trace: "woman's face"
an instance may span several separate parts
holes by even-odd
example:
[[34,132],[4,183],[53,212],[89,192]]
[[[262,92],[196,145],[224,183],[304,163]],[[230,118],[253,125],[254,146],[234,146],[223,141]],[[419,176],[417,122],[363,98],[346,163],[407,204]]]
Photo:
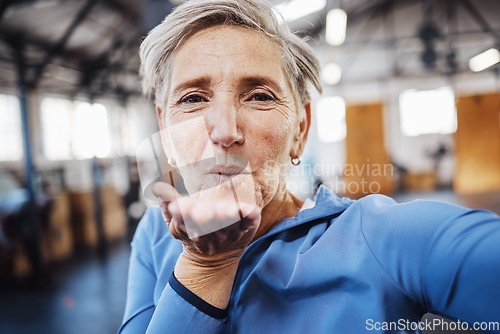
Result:
[[167,156],[174,159],[184,180],[188,192],[193,196],[217,199],[237,194],[240,201],[255,202],[261,207],[266,206],[278,191],[284,191],[285,167],[291,157],[300,155],[306,140],[310,117],[309,105],[297,107],[290,85],[284,72],[279,47],[267,37],[245,28],[232,26],[215,26],[201,31],[189,38],[179,49],[174,56],[166,93],[166,104],[158,110]]

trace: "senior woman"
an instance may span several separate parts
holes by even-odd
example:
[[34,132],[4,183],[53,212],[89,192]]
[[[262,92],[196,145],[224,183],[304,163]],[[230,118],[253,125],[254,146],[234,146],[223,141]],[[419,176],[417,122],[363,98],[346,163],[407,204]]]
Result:
[[[476,211],[436,202],[418,202],[399,204],[384,196],[374,195],[355,201],[338,197],[325,188],[320,188],[312,205],[306,205],[286,189],[285,168],[291,162],[297,164],[306,142],[311,119],[309,89],[311,85],[320,90],[318,61],[309,46],[275,19],[271,6],[263,0],[190,0],[181,5],[147,36],[140,49],[144,90],[153,93],[169,163],[178,168],[190,196],[181,197],[171,185],[161,182],[152,187],[161,202],[160,208],[149,209],[139,224],[132,243],[126,311],[119,333],[329,333],[414,332],[423,314],[430,311],[473,324],[477,322],[500,322],[500,218],[490,212]],[[500,333],[499,327],[487,328]]]

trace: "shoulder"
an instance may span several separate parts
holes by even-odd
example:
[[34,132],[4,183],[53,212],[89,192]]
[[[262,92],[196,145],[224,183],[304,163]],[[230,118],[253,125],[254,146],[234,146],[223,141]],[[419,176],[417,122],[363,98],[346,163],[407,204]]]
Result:
[[498,217],[492,213],[484,210],[474,210],[442,202],[417,200],[412,202],[399,204],[392,199],[382,195],[370,195],[356,202],[353,206],[358,207],[360,227],[360,231],[365,243],[376,260],[403,291],[423,304],[421,289],[422,274],[425,270],[429,258],[437,258],[444,263],[453,259],[460,261],[458,253],[451,251],[448,257],[438,256],[431,256],[436,250],[452,250],[456,244],[467,240],[473,243],[479,238],[471,238],[472,231],[479,235],[484,233],[487,222],[498,222]]
[[392,198],[382,195],[369,195],[356,202],[356,206],[359,210],[363,232],[370,234],[375,233],[380,236],[383,233],[396,234],[402,238],[405,234],[409,234],[414,238],[419,236],[432,234],[440,228],[453,223],[462,216],[473,214],[480,216],[487,212],[480,210],[473,210],[455,205],[442,202],[418,200],[406,203],[398,203]]
[[431,215],[444,216],[452,214],[461,214],[471,209],[469,209],[444,202],[434,201],[417,200],[406,203],[397,203],[394,199],[384,195],[376,194],[372,195],[369,195],[358,200],[357,203],[362,206],[363,211],[371,214],[376,213],[383,215],[388,214],[397,215],[403,213],[413,213],[423,215]]
[[[442,202],[418,200],[406,203],[398,203],[393,199],[383,195],[371,195],[358,200],[354,206],[358,209],[361,230],[366,241],[373,249],[390,247],[401,248],[411,248],[420,249],[429,244],[434,237],[440,234],[443,230],[448,229],[465,216],[478,211]],[[480,219],[481,214],[477,214],[474,219]]]

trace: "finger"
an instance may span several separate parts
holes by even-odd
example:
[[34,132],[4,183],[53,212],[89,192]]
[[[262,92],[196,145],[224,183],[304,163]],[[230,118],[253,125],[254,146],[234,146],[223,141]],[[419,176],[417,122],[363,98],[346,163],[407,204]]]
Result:
[[169,226],[170,233],[177,239],[185,240],[189,239],[185,223],[185,218],[189,219],[186,214],[187,210],[193,205],[193,201],[188,199],[180,198],[176,201],[170,202],[167,206],[167,213],[171,218],[171,222]]
[[221,244],[222,244],[227,241],[228,237],[228,234],[227,229],[221,229],[217,231],[213,233],[215,233],[215,237],[218,243]]
[[195,201],[188,207],[187,205],[181,206],[182,213],[184,222],[189,236],[192,239],[198,236],[204,235],[210,232],[211,227],[213,220],[214,215],[213,211],[213,204],[209,202],[205,201]]
[[164,182],[156,182],[153,186],[151,190],[158,198],[163,218],[167,224],[167,226],[171,223],[172,217],[169,212],[167,207],[170,202],[181,196],[176,189],[169,184]]
[[166,202],[161,202],[160,205],[161,210],[164,221],[167,223],[167,227],[169,225],[172,219],[172,217],[169,212],[167,207],[168,205],[168,203]]
[[236,218],[235,222],[240,220],[240,217],[239,208],[234,202],[230,201],[221,201],[214,204],[214,212],[215,218],[220,219],[218,220],[233,219],[233,220]]
[[261,216],[260,215],[261,211],[259,207],[254,204],[243,203],[239,203],[240,210],[242,214],[243,217],[252,220],[256,219]]
[[174,187],[169,184],[165,182],[156,182],[152,187],[151,189],[154,195],[155,195],[162,201],[166,202],[170,202],[176,199],[181,197],[181,196]]
[[[213,201],[204,201],[188,199],[180,199],[178,202],[179,206],[172,205],[172,214],[176,217],[183,220],[190,238],[194,238],[197,236],[202,236],[211,233],[231,224],[240,220],[237,214],[236,206],[234,204],[232,207],[226,204],[224,207],[224,213],[216,213],[217,202]],[[176,211],[179,207],[180,213]]]
[[247,215],[242,219],[240,224],[239,225],[242,230],[257,230],[260,224],[260,217],[261,211],[259,207],[255,207],[250,210],[247,211]]
[[183,221],[179,221],[174,218],[167,225],[170,233],[173,237],[182,241],[188,240],[189,238],[187,234],[185,226]]
[[[214,207],[214,218],[221,221],[225,220],[229,222],[240,223],[235,225],[246,224],[260,218],[260,209],[254,205],[246,204],[241,204],[237,207],[230,205],[232,203],[218,202]],[[230,223],[225,225],[227,226],[234,225]]]
[[[238,205],[232,201],[228,201],[224,202],[218,202],[214,207],[214,220],[218,221],[219,230],[224,232],[219,238],[224,239],[238,237],[232,234],[235,229],[230,227],[233,225],[239,225],[242,216],[241,211]],[[239,229],[236,227],[237,231]]]
[[198,201],[192,206],[190,211],[190,215],[194,222],[198,224],[205,224],[211,220],[214,219],[214,207],[213,203],[206,201]]
[[173,201],[169,203],[168,202],[167,209],[170,215],[175,218],[181,220],[183,220],[187,218],[190,218],[192,209],[196,204],[197,201],[190,198],[185,198],[181,197],[174,201]]

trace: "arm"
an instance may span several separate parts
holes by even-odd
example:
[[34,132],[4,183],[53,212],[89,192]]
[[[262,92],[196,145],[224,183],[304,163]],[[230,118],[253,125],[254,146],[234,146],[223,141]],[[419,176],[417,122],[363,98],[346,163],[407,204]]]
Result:
[[[427,263],[422,273],[423,291],[432,312],[454,319],[458,319],[470,322],[500,322],[500,218],[489,212],[475,210],[471,210],[455,218],[453,223],[442,227],[436,235],[430,248]],[[500,332],[499,327],[496,333]]]
[[365,201],[363,206],[362,225],[363,234],[368,245],[383,268],[403,292],[432,312],[471,323],[485,321],[500,321],[500,289],[498,285],[500,281],[500,218],[489,211],[471,210],[443,203],[419,201],[406,204],[397,204],[390,199],[380,196],[374,196]]
[[127,291],[127,300],[122,324],[117,333],[145,333],[152,316],[155,308],[153,295],[155,285],[157,280],[152,262],[151,245],[149,237],[145,226],[150,218],[150,212],[148,211],[140,222],[137,229],[131,244],[131,253],[129,263],[129,267]]
[[[217,333],[223,331],[225,314],[213,309],[206,308],[203,303],[196,303],[189,291],[179,283],[175,286],[176,279],[172,276],[162,292],[160,297],[155,306],[154,292],[157,281],[156,269],[153,260],[154,256],[153,252],[158,250],[152,239],[152,225],[165,223],[161,220],[155,219],[154,215],[149,210],[139,224],[131,244],[132,248],[130,259],[127,293],[127,300],[123,322],[117,333],[124,334],[151,333]],[[171,252],[174,248],[168,248]]]

